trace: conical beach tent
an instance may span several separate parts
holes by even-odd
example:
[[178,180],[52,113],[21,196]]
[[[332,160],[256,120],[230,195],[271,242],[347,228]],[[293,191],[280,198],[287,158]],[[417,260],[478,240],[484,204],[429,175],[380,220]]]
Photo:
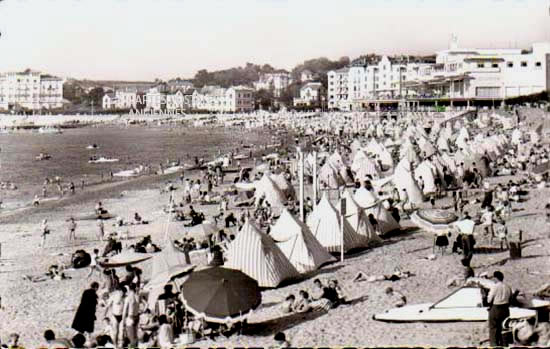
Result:
[[286,197],[278,186],[273,181],[268,174],[264,174],[262,178],[255,185],[256,189],[255,194],[256,202],[257,204],[262,196],[265,196],[265,199],[278,214],[284,208],[284,204],[286,201]]
[[382,243],[382,239],[377,235],[373,227],[369,222],[366,214],[364,209],[360,207],[354,199],[350,192],[351,191],[346,190],[343,196],[346,200],[346,219],[350,224],[357,234],[364,236],[367,240],[367,244],[370,246],[374,246]]
[[422,192],[413,176],[411,169],[411,163],[404,157],[399,163],[396,168],[393,177],[393,181],[395,185],[399,190],[400,194],[406,189],[409,198],[409,202],[417,205],[423,202],[424,198]]
[[336,260],[326,250],[313,235],[308,226],[297,219],[285,209],[271,230],[270,236],[273,238],[277,245],[289,260],[300,273],[305,273],[316,269],[328,262]]
[[[339,213],[330,202],[325,194],[319,203],[314,209],[307,219],[307,224],[313,234],[321,244],[324,247],[330,252],[336,252],[340,251],[341,245],[341,221]],[[344,220],[344,252],[354,248],[366,247],[366,239],[355,232],[347,220]]]
[[378,221],[380,233],[384,234],[393,230],[400,229],[400,225],[393,217],[383,205],[382,202],[377,201],[376,197],[370,192],[364,188],[360,188],[355,192],[354,198],[357,204],[365,210],[365,215],[373,214]]
[[257,281],[260,287],[277,287],[282,281],[297,277],[299,273],[275,243],[272,238],[262,232],[251,223],[247,221],[232,243],[229,246],[227,254],[227,261],[224,267],[240,270]]

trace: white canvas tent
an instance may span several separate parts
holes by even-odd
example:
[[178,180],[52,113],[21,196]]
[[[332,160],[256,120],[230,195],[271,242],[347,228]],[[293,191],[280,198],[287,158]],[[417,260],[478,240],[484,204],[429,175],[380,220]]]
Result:
[[392,178],[395,185],[399,190],[400,194],[406,189],[409,198],[409,202],[417,205],[423,202],[424,199],[423,194],[413,176],[411,169],[411,163],[406,159],[408,158],[403,158],[396,167],[394,174]]
[[284,203],[286,202],[286,198],[281,190],[270,177],[266,172],[259,181],[255,183],[255,189],[256,187],[255,196],[256,203],[257,205],[261,197],[265,195],[265,199],[271,206],[275,212],[279,213],[284,207]]
[[275,224],[272,228],[270,235],[273,238],[277,245],[297,270],[301,273],[306,273],[316,269],[324,264],[336,260],[326,250],[313,235],[308,226],[300,221],[285,209]]
[[227,261],[223,267],[240,270],[257,281],[260,287],[277,287],[282,281],[297,277],[299,273],[276,244],[273,239],[256,228],[251,222],[247,221],[241,230],[237,235],[235,240],[229,245],[227,253]]
[[[339,213],[330,202],[325,194],[307,219],[307,224],[318,241],[330,252],[339,252],[341,245],[341,221]],[[367,246],[365,237],[357,234],[347,220],[344,219],[344,252],[354,248],[366,247]]]
[[399,224],[388,211],[383,205],[382,202],[378,201],[374,194],[364,188],[359,188],[356,192],[354,196],[355,202],[361,207],[365,210],[365,215],[373,214],[377,220],[379,224],[380,233],[383,234],[400,228]]
[[346,219],[355,231],[356,233],[365,237],[369,246],[374,246],[382,243],[382,239],[377,235],[373,227],[369,222],[365,210],[357,204],[350,192],[351,191],[346,190],[343,196],[344,199],[346,199]]

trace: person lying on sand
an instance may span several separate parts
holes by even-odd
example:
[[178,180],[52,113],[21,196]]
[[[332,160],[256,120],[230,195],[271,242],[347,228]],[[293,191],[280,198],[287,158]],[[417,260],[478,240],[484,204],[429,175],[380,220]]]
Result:
[[353,280],[353,282],[358,282],[363,281],[372,282],[389,280],[390,281],[395,281],[413,276],[415,275],[408,271],[401,272],[403,271],[397,269],[391,274],[373,276],[369,276],[360,271]]
[[28,275],[23,275],[23,279],[33,282],[41,282],[45,281],[49,279],[57,281],[69,279],[71,279],[71,277],[65,275],[62,271],[63,269],[56,265],[52,265],[48,268],[48,272],[45,273],[45,275],[34,276]]
[[406,297],[401,293],[397,291],[393,290],[393,288],[392,287],[388,287],[385,289],[385,293],[393,307],[403,307],[407,302]]

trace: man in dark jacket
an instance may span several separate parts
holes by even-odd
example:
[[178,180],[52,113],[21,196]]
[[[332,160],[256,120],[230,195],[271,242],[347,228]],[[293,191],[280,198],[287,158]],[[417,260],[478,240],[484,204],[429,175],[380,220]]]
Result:
[[98,301],[97,290],[99,289],[99,285],[97,282],[93,282],[89,289],[85,290],[82,295],[81,301],[76,313],[72,324],[72,328],[81,333],[85,333],[86,332],[90,334],[94,332],[94,328],[96,309]]

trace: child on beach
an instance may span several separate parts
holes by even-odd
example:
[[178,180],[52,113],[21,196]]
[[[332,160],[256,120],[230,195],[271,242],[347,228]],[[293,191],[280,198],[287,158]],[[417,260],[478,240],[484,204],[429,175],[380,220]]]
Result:
[[97,264],[97,259],[99,256],[99,250],[94,248],[93,253],[91,256],[90,271],[87,277],[88,278],[92,275],[94,271],[97,271],[100,275],[101,273],[101,272]]
[[69,222],[69,228],[68,226],[69,232],[69,240],[75,240],[75,234],[76,226],[77,226],[75,221],[73,217],[70,217]]

